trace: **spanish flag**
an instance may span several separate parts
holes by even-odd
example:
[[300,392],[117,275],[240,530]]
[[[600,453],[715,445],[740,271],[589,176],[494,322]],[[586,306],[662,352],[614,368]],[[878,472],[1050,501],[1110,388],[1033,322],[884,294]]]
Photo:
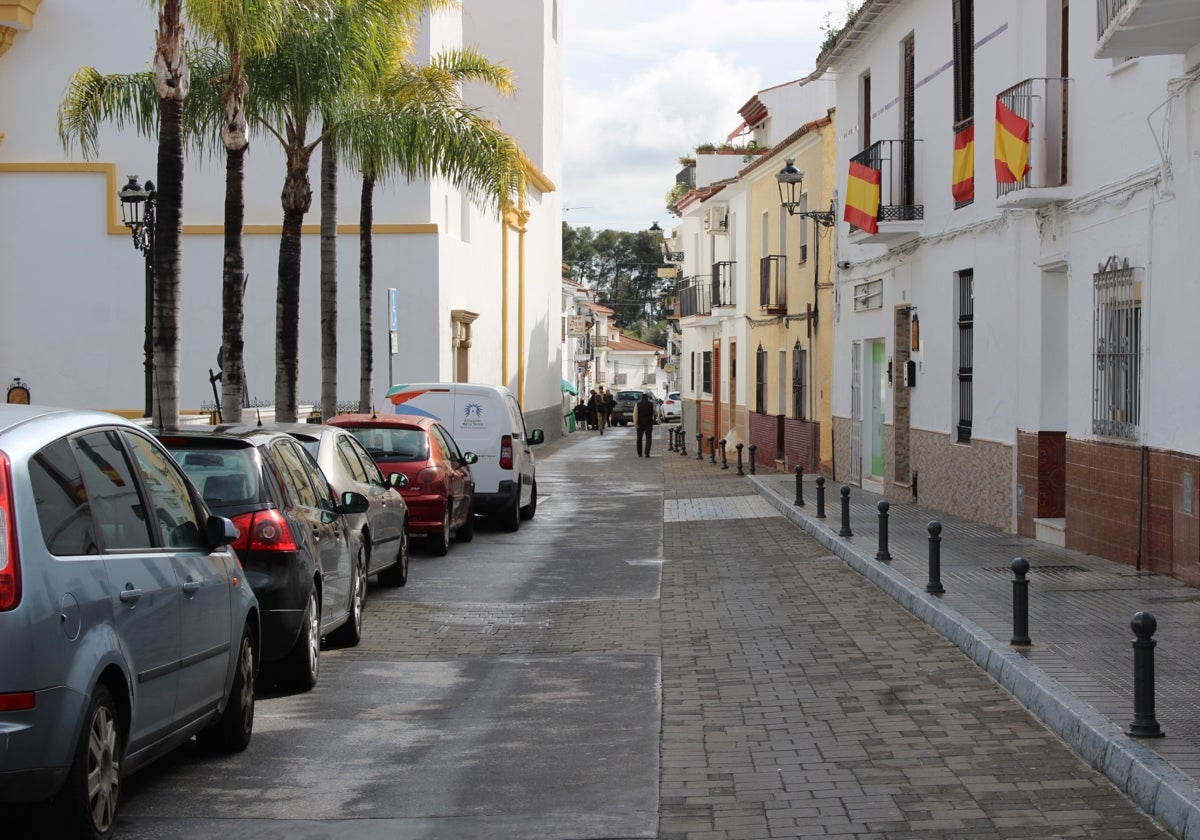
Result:
[[876,234],[878,230],[878,218],[880,199],[881,171],[852,161],[849,165],[849,174],[844,216],[844,220],[870,234]]
[[998,183],[1015,183],[1022,180],[1031,168],[1028,164],[1030,153],[1030,122],[1017,115],[997,99],[996,107],[995,154],[996,179]]
[[957,203],[963,203],[973,201],[974,195],[974,127],[972,123],[955,133],[953,160],[952,185],[952,195]]

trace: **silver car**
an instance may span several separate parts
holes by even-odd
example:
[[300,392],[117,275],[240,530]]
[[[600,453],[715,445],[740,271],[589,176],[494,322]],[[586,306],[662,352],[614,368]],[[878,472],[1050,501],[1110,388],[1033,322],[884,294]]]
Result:
[[187,477],[158,442],[133,423],[107,413],[0,404],[0,721],[0,803],[46,803],[41,819],[48,836],[107,837],[114,828],[123,778],[191,737],[220,751],[243,751],[251,739],[259,632],[257,603],[230,544],[239,535],[230,520],[211,515]]

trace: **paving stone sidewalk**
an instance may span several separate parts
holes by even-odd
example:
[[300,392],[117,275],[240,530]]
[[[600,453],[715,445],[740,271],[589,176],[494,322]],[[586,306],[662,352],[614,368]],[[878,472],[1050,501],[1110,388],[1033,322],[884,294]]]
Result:
[[667,450],[661,454],[664,471],[662,614],[663,723],[659,837],[665,840],[739,840],[773,837],[876,838],[1164,838],[1169,836],[1015,701],[967,657],[864,578],[830,548],[804,534],[745,477]]

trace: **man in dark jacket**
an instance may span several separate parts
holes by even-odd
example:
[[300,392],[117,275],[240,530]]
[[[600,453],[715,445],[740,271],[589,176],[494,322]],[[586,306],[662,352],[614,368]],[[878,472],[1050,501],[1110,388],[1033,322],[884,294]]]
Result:
[[651,399],[648,393],[644,392],[634,407],[633,420],[636,428],[638,457],[650,457],[653,427],[657,420],[657,406]]

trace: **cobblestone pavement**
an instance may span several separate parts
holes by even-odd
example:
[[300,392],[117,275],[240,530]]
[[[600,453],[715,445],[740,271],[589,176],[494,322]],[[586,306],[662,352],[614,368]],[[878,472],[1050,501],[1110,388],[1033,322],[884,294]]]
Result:
[[744,840],[771,837],[882,838],[1153,838],[1169,836],[956,648],[754,494],[750,481],[729,470],[666,450],[664,454],[664,560],[662,586],[663,726],[659,837],[665,840]]

